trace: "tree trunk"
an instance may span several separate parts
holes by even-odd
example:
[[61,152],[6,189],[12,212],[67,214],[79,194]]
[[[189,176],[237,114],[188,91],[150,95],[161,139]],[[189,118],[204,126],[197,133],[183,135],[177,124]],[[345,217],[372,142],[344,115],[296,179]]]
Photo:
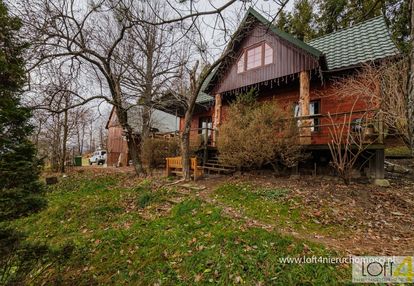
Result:
[[101,125],[99,130],[100,142],[100,148],[104,149],[104,142],[103,138],[104,140],[103,136],[104,138],[103,133],[103,129]]
[[190,139],[191,123],[195,104],[192,104],[191,103],[194,102],[193,97],[197,97],[197,95],[196,94],[192,94],[190,99],[190,106],[188,108],[185,114],[184,121],[184,126],[182,134],[181,143],[181,150],[183,170],[183,178],[187,181],[191,179],[190,160]]
[[60,172],[63,173],[65,172],[65,165],[67,149],[68,130],[68,110],[65,110],[64,114],[63,133],[62,146],[62,150],[60,168]]
[[79,128],[79,126],[77,126],[76,129],[77,146],[78,155],[82,155],[81,152],[81,134]]
[[93,121],[90,121],[89,128],[89,152],[93,152],[95,151],[92,145],[93,145]]
[[57,114],[53,119],[53,140],[52,153],[51,164],[51,168],[54,172],[58,172],[60,168],[59,163],[60,165],[61,159],[60,161],[61,139],[61,127],[60,114]]
[[408,116],[409,132],[410,148],[413,155],[414,155],[414,8],[413,10],[414,4],[414,0],[409,0],[410,2],[409,6],[410,20],[410,43],[411,43],[410,47],[409,60],[409,68],[407,92],[407,108]]
[[182,135],[181,146],[182,159],[183,175],[183,179],[187,181],[191,179],[190,166],[190,140],[189,141],[190,135],[189,129],[188,127],[188,131],[184,130]]
[[126,136],[127,138],[128,151],[129,155],[131,158],[136,174],[138,175],[144,172],[141,161],[140,155],[138,149],[138,142],[136,142],[136,139],[133,134],[131,129],[131,131],[127,132]]
[[143,141],[147,138],[149,137],[151,130],[151,121],[150,123],[151,117],[151,107],[148,105],[150,104],[146,102],[143,107],[142,112],[142,127],[141,140]]
[[196,101],[200,88],[198,85],[203,83],[205,78],[197,80],[196,75],[197,70],[199,62],[197,61],[190,73],[190,95],[187,102],[188,103],[188,107],[185,114],[184,121],[184,126],[182,134],[181,143],[181,150],[183,170],[183,178],[187,181],[191,179],[190,160],[190,139],[191,123],[195,107]]
[[[142,121],[141,140],[141,145],[149,138],[151,131],[151,103],[153,95],[153,91],[154,79],[153,75],[154,71],[153,68],[153,64],[155,49],[156,34],[155,29],[150,35],[146,43],[146,51],[145,82],[145,87],[142,96],[143,96],[142,100],[144,104],[142,108],[142,112],[141,117]],[[149,163],[148,169],[152,169],[151,168]],[[140,148],[141,153],[144,151]],[[151,30],[154,27],[150,27]]]
[[83,155],[84,145],[85,136],[86,130],[85,132],[86,127],[86,123],[83,123],[82,126],[82,132],[80,144],[79,149],[80,154],[78,155]]
[[132,128],[128,123],[128,119],[127,110],[121,107],[120,103],[117,104],[119,105],[115,107],[116,109],[118,120],[124,131],[127,139],[128,151],[129,155],[131,158],[135,171],[137,175],[143,173],[142,163],[141,163],[139,150],[138,149],[138,144],[137,140],[134,135],[133,129]]

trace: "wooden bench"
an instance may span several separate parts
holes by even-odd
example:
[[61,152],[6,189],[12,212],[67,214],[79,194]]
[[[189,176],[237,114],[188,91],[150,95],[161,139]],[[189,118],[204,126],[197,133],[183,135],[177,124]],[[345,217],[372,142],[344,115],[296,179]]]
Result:
[[[166,158],[166,176],[170,176],[174,174],[182,176],[183,174],[182,157],[168,157],[170,158]],[[194,181],[195,180],[203,175],[203,169],[197,165],[197,158],[194,157],[190,159],[190,172],[193,177]]]

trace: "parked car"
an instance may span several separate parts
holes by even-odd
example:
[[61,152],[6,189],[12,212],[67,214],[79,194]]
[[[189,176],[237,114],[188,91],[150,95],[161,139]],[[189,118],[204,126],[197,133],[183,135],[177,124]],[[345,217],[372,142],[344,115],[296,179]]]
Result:
[[98,165],[102,164],[102,165],[106,163],[107,155],[107,151],[105,150],[98,150],[93,153],[92,157],[89,158],[89,163],[91,166],[94,162],[95,163]]

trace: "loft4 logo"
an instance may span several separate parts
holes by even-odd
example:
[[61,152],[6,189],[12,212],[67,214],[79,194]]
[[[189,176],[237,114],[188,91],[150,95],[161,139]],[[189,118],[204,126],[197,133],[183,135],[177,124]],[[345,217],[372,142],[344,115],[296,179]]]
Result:
[[357,256],[352,258],[352,282],[357,283],[414,283],[414,273],[413,271],[414,257],[410,256]]

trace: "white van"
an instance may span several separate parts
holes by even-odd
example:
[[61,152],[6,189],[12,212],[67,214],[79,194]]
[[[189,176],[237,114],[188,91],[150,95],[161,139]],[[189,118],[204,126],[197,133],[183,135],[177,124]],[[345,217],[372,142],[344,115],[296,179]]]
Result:
[[92,156],[92,157],[89,158],[89,163],[91,166],[94,162],[95,163],[98,165],[102,164],[102,165],[106,163],[107,155],[107,151],[105,150],[98,150],[100,151],[95,151]]

